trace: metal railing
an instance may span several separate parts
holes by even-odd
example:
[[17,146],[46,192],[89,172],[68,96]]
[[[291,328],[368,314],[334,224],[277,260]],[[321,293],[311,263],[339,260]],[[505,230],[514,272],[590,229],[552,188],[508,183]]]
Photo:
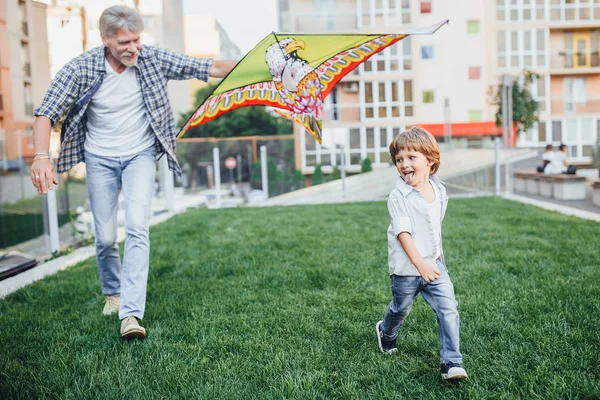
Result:
[[585,68],[600,67],[600,57],[598,52],[573,52],[571,53],[562,51],[557,54],[551,56],[550,63],[550,67],[554,69],[576,69]]
[[24,21],[22,21],[21,24],[21,30],[24,35],[27,36],[29,35],[28,22]]
[[4,110],[3,103],[3,94],[4,93],[0,92],[0,111],[3,111]]

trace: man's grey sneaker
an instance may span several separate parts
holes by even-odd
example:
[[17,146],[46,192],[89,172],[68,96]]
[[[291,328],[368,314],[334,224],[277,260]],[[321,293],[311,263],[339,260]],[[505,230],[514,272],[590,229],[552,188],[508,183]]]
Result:
[[378,341],[379,348],[381,352],[389,354],[393,354],[397,351],[396,342],[396,338],[392,339],[388,339],[385,337],[381,328],[383,321],[379,321],[376,325],[376,329]]
[[118,312],[119,311],[120,303],[120,297],[118,296],[106,296],[105,299],[104,307],[102,313],[102,314],[107,316]]
[[441,364],[442,378],[446,380],[458,380],[467,378],[467,374],[464,368],[460,364],[451,362],[449,363]]
[[133,316],[128,316],[121,321],[121,325],[120,334],[121,339],[128,339],[126,340],[135,339],[144,339],[146,336],[146,330],[139,324],[139,320]]

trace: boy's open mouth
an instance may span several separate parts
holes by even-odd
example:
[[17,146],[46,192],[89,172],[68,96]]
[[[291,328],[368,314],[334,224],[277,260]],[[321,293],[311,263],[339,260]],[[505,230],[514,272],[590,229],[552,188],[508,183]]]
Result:
[[403,175],[404,181],[411,186],[414,181],[414,171],[410,171],[408,172],[404,172]]

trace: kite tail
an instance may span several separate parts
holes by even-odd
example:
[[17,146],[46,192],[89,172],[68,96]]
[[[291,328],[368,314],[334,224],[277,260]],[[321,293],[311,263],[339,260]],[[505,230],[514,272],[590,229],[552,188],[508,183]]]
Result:
[[317,118],[314,114],[300,114],[296,116],[295,121],[296,121],[305,127],[308,132],[315,137],[317,141],[321,144],[322,142],[322,120]]
[[283,117],[299,123],[312,135],[313,135],[320,144],[322,143],[322,120],[313,114],[311,113],[296,114],[288,110],[274,109],[275,112]]

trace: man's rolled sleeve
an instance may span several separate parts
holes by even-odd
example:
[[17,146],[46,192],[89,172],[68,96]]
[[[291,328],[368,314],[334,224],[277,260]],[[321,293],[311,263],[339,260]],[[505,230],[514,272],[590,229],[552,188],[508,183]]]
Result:
[[48,89],[42,102],[34,112],[34,116],[44,116],[50,119],[53,127],[59,121],[61,117],[76,101],[78,94],[78,88],[76,82],[78,81],[77,74],[71,66],[67,64],[59,71]]
[[157,50],[159,59],[161,63],[166,78],[170,80],[184,80],[194,78],[204,81],[208,81],[211,67],[213,63],[213,60],[209,58],[197,58],[184,55],[164,49],[158,48]]
[[390,217],[392,229],[395,237],[397,237],[400,233],[405,232],[412,233],[412,225],[411,220],[403,203],[400,199],[394,198],[392,197],[388,199],[388,210]]

